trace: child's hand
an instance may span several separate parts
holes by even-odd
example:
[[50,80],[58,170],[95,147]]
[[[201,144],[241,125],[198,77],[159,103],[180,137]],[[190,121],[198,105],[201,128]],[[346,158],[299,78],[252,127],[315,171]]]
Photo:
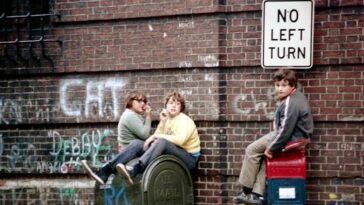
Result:
[[163,109],[160,113],[159,117],[160,115],[160,121],[166,121],[168,118],[168,113],[166,109]]
[[144,143],[143,148],[145,152],[156,139],[155,135],[153,135],[149,137]]
[[118,151],[121,152],[125,149],[125,146],[121,144],[119,144],[118,147]]
[[146,114],[150,114],[152,110],[152,109],[148,103],[145,107],[145,112]]
[[266,148],[264,152],[264,155],[268,158],[273,158],[273,153],[268,149],[270,148]]

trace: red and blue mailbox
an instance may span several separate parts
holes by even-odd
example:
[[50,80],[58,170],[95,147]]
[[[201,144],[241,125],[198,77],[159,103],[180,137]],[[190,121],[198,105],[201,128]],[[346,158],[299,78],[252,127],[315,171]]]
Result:
[[308,141],[309,140],[304,139],[295,142],[289,145],[285,152],[275,154],[273,159],[267,159],[267,174],[266,187],[266,204],[271,205],[282,205],[286,204],[293,205],[306,205],[306,160],[304,148]]

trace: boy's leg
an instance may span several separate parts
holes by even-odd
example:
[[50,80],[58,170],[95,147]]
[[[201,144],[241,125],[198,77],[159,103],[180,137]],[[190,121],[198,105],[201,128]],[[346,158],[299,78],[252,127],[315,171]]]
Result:
[[137,164],[135,164],[131,170],[127,170],[127,168],[122,164],[118,164],[116,168],[119,174],[123,176],[128,184],[132,184],[134,183],[132,178],[138,174],[138,173],[143,172],[145,168],[149,165],[152,160],[163,154],[171,154],[177,157],[183,161],[190,170],[196,167],[196,159],[191,154],[187,152],[183,149],[164,139],[160,138],[153,142],[149,149],[142,155]]
[[[265,167],[261,166],[263,162],[264,152],[268,144],[276,135],[276,131],[274,131],[267,134],[250,144],[246,149],[242,167],[239,178],[239,182],[244,186],[252,189],[257,181],[259,174],[259,182],[261,183],[262,176],[263,172],[260,172],[260,169]],[[265,176],[265,168],[264,170],[264,178]]]
[[264,194],[265,189],[266,173],[266,164],[265,159],[263,159],[263,163],[262,161],[260,169],[257,175],[256,182],[255,182],[253,187],[252,192],[261,195],[259,196],[263,196]]
[[144,153],[143,144],[144,146],[144,141],[140,140],[133,140],[129,145],[125,147],[125,149],[114,158],[107,163],[112,167],[113,174],[114,173],[116,172],[116,166],[121,163],[121,164],[125,164],[134,159],[140,156]]
[[170,154],[175,156],[182,160],[188,168],[190,170],[196,167],[196,159],[189,153],[182,148],[181,148],[170,142],[164,139],[161,138],[156,140],[140,159],[141,162],[144,167],[148,166],[149,163],[153,160],[159,156],[163,154]]
[[100,168],[91,167],[88,165],[86,160],[81,160],[81,163],[84,168],[89,175],[97,181],[102,184],[105,184],[108,178],[112,173],[116,173],[116,166],[120,163],[126,163],[135,158],[143,154],[144,152],[143,150],[143,146],[144,142],[140,140],[133,140],[123,151],[114,158],[108,162],[107,162]]
[[129,185],[133,184],[133,177],[137,175],[138,173],[143,172],[146,167],[148,166],[151,161],[164,153],[166,149],[166,144],[164,139],[157,139],[157,140],[153,142],[144,154],[140,157],[139,162],[134,165],[133,165],[132,169],[128,170],[125,165],[121,163],[116,166],[117,171],[126,181]]
[[264,152],[267,146],[272,140],[276,135],[276,130],[265,135],[259,139],[250,144],[246,149],[242,167],[239,178],[239,182],[243,185],[242,191],[236,197],[232,198],[235,203],[256,204],[262,204],[262,200],[259,197],[259,195],[263,196],[264,191],[265,177],[265,161]]
[[166,143],[165,146],[165,150],[164,154],[170,154],[175,156],[184,162],[184,163],[190,171],[196,168],[197,162],[197,158],[192,156],[192,155],[182,148],[164,139],[160,139],[162,140]]

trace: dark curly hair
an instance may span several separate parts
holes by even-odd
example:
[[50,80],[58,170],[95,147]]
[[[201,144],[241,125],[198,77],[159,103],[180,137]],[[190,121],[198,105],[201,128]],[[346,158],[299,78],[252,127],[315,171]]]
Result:
[[277,81],[285,80],[288,81],[290,86],[297,88],[297,86],[298,80],[296,72],[292,70],[285,69],[281,69],[277,71],[276,71],[273,76],[273,80],[276,82]]

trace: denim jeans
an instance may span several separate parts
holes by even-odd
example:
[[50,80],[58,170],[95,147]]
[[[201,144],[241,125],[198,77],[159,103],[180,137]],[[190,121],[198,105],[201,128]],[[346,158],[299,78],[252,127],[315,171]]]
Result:
[[167,140],[162,138],[158,138],[157,140],[153,142],[149,149],[144,153],[140,159],[140,160],[145,167],[153,160],[159,156],[163,154],[170,154],[175,156],[184,162],[184,163],[190,171],[191,170],[195,168],[197,163],[197,158],[193,157],[192,155],[182,148],[172,143]]
[[133,140],[129,145],[125,147],[125,149],[121,152],[114,158],[107,163],[112,167],[112,173],[116,173],[116,167],[118,163],[126,164],[130,161],[138,157],[142,156],[145,152],[143,148],[144,142],[144,141],[136,139],[137,140]]
[[197,158],[194,157],[189,153],[182,148],[162,138],[159,138],[151,144],[148,150],[144,151],[143,147],[144,141],[138,140],[134,140],[120,153],[113,159],[107,163],[112,166],[112,172],[115,173],[117,164],[121,163],[125,164],[134,159],[138,157],[142,157],[139,160],[145,168],[149,165],[149,163],[159,156],[163,154],[170,154],[175,156],[184,162],[188,169],[191,170],[195,168],[197,163]]

